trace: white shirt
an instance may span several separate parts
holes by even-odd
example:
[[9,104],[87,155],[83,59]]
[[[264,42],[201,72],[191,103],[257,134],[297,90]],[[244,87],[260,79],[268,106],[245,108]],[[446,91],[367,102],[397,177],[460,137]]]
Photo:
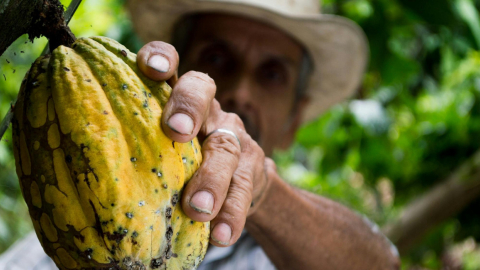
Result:
[[[270,261],[262,249],[245,230],[238,241],[230,247],[222,248],[210,246],[204,259],[197,270],[274,270],[276,269]],[[18,241],[0,256],[0,270],[53,270],[58,269],[53,261],[43,250],[36,236],[35,232],[31,232],[24,238]]]

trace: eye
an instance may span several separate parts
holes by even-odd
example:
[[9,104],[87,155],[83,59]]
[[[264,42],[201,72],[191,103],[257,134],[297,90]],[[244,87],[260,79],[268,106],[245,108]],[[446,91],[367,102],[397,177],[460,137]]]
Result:
[[280,63],[276,61],[272,61],[266,63],[259,68],[259,78],[258,78],[262,84],[271,85],[276,85],[285,84],[288,82],[289,78],[287,70],[282,63]]
[[212,45],[202,50],[199,60],[199,64],[201,68],[206,72],[217,73],[224,73],[228,71],[232,66],[231,61],[232,63],[231,57],[232,58],[226,49],[219,45]]
[[206,62],[212,65],[216,66],[220,66],[224,64],[225,62],[225,57],[222,53],[218,52],[213,52],[206,56]]

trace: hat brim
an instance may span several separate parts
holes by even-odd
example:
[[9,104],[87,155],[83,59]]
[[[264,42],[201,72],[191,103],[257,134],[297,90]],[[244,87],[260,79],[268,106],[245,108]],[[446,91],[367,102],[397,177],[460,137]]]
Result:
[[157,0],[129,0],[128,4],[135,30],[143,41],[148,42],[155,40],[170,42],[176,24],[185,16],[201,13],[226,13],[248,17],[270,24],[282,30],[303,45],[313,60],[314,68],[306,93],[310,99],[309,105],[305,110],[303,117],[303,122],[314,119],[331,106],[344,100],[352,95],[357,89],[362,79],[368,59],[368,43],[364,33],[354,22],[340,16],[320,14],[302,17],[279,13],[260,7],[240,3],[210,0],[179,0],[175,1]]

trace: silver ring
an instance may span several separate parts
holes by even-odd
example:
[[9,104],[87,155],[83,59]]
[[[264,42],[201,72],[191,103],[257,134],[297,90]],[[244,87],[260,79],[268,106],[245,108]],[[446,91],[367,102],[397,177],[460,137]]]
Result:
[[241,144],[239,139],[236,134],[232,131],[227,129],[221,128],[219,129],[217,129],[209,133],[206,137],[207,138],[214,133],[218,132],[228,134],[234,137],[235,137],[238,142],[241,148]]

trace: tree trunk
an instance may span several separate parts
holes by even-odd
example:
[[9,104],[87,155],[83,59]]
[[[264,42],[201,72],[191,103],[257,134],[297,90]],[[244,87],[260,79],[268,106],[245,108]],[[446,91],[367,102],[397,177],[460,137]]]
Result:
[[405,253],[418,241],[434,227],[444,221],[456,214],[474,200],[480,196],[480,149],[468,160],[457,169],[443,182],[431,189],[408,205],[398,219],[386,225],[383,230],[386,236],[395,244],[401,253]]

